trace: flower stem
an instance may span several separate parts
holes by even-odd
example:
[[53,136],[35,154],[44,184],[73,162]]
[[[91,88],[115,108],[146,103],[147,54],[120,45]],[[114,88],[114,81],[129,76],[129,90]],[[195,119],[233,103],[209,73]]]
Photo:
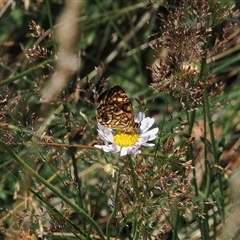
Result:
[[111,231],[110,225],[112,221],[112,220],[116,214],[117,207],[118,197],[119,187],[120,181],[119,174],[117,171],[116,176],[116,184],[113,202],[113,207],[112,212],[108,220],[106,227],[106,231],[107,239],[109,240],[110,238],[110,229]]
[[127,155],[129,156],[129,160],[131,172],[131,176],[132,178],[134,191],[136,195],[137,198],[139,198],[139,190],[137,182],[137,179],[134,169],[133,161],[135,160],[133,156]]

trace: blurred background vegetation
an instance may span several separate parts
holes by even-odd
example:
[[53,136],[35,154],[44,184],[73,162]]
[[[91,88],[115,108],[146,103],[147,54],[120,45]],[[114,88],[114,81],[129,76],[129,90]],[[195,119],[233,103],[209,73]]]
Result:
[[[141,1],[104,1],[96,0],[86,1],[30,0],[6,1],[0,1],[0,171],[0,239],[192,239],[239,239],[239,206],[240,192],[238,167],[239,161],[240,104],[239,65],[240,32],[239,1]],[[92,146],[100,141],[97,135],[96,107],[105,96],[107,89],[119,84],[126,92],[133,104],[135,112],[144,111],[147,116],[154,117],[159,128],[159,137],[153,148],[143,148],[141,154],[134,158],[134,171],[137,177],[139,196],[134,191],[132,170],[129,166],[132,157],[120,157],[116,154],[106,154]],[[119,170],[112,175],[105,174],[104,167],[109,162]]]

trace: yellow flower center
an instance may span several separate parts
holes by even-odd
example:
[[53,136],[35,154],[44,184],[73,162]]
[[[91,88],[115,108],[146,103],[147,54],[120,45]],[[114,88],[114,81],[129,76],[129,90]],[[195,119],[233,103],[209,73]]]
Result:
[[132,132],[128,132],[118,131],[114,136],[114,143],[118,146],[123,147],[127,147],[132,146],[138,141],[139,137],[138,133],[136,131]]

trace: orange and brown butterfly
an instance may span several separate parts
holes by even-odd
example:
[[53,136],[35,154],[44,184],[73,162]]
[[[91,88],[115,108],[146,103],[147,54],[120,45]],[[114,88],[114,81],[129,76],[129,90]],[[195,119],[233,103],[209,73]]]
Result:
[[134,114],[132,104],[128,98],[124,90],[119,86],[115,86],[108,90],[108,92],[105,101],[98,106],[97,109],[97,119],[100,124],[106,127],[110,128],[114,130],[118,130],[126,132],[131,132],[135,131],[136,128],[140,125],[134,121]]

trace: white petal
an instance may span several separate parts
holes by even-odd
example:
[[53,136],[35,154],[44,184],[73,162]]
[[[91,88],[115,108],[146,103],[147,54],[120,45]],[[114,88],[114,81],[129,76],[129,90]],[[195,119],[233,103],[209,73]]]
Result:
[[120,151],[120,148],[113,144],[108,144],[110,145],[94,145],[94,147],[102,149],[104,152],[109,152],[116,153]]
[[139,148],[142,146],[138,144],[139,145],[136,145],[132,147],[131,146],[128,150],[128,154],[134,154],[135,155],[140,153]]
[[152,147],[156,145],[152,143],[143,143],[142,146]]
[[114,137],[112,133],[107,136],[107,140],[112,143],[113,143]]
[[122,149],[114,144],[113,145],[113,153],[121,152],[119,151]]
[[144,119],[143,120],[141,123],[141,124],[140,128],[142,133],[146,132],[150,127],[154,124],[155,120],[154,118],[150,118],[148,117]]
[[143,136],[139,139],[139,143],[142,145],[147,142],[149,141],[150,137],[148,136]]
[[159,128],[155,128],[153,129],[152,129],[146,132],[141,134],[141,136],[144,136],[142,137],[147,136],[156,136],[157,132],[158,134]]
[[106,152],[110,152],[114,149],[110,146],[112,145],[94,145],[94,147],[99,148],[105,151]]
[[140,112],[134,115],[136,116],[134,117],[135,121],[136,122],[141,123],[139,122],[143,122],[142,121],[145,117],[145,113],[144,112]]
[[94,147],[101,149],[102,149],[102,146],[104,145],[94,145]]
[[102,140],[110,142],[113,142],[113,133],[111,129],[105,127],[100,124],[98,124],[98,130],[97,130],[99,134],[99,136]]
[[126,147],[122,147],[120,152],[120,156],[124,156],[127,155],[127,148]]

